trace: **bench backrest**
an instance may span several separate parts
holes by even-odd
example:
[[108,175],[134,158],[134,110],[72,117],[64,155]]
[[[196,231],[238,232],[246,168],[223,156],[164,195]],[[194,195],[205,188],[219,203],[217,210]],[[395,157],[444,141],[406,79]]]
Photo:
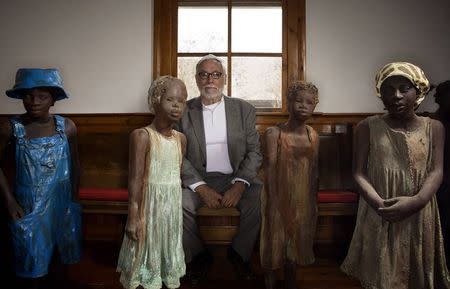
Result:
[[[85,187],[118,188],[126,188],[128,175],[128,138],[132,130],[149,124],[153,117],[148,114],[74,114],[68,116],[76,123],[78,131],[78,139],[81,169],[81,175],[80,186]],[[367,115],[334,116],[333,117],[318,115],[313,117],[309,124],[320,134],[320,154],[319,167],[320,189],[340,190],[352,188],[351,173],[352,126]],[[262,134],[266,128],[287,120],[287,114],[273,115],[267,115],[263,113],[259,113],[256,120],[258,131]]]
[[[353,123],[334,123],[318,122],[313,120],[308,124],[313,127],[319,135],[320,140],[319,153],[319,190],[330,190],[341,191],[354,189],[353,181],[351,172],[352,164],[352,133]],[[265,124],[258,124],[258,129],[261,135],[269,125]],[[263,172],[259,175],[263,176]]]

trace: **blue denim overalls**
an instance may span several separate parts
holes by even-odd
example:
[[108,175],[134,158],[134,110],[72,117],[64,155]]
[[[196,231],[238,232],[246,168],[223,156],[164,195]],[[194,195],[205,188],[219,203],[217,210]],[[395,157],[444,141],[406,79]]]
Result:
[[24,217],[10,224],[11,231],[14,245],[17,277],[36,278],[47,274],[53,251],[56,245],[60,254],[62,263],[74,263],[79,262],[81,253],[81,208],[79,204],[72,202],[71,171],[71,163],[69,143],[64,131],[64,117],[54,115],[57,134],[52,136],[27,140],[25,129],[19,117],[11,119],[16,143],[16,176],[14,192],[17,201],[24,211]]

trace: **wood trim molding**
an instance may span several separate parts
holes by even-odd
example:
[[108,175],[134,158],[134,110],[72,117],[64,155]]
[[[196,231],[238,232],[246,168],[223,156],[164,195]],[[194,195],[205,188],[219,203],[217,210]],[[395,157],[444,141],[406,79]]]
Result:
[[286,39],[284,43],[286,48],[284,52],[286,56],[284,59],[286,68],[283,73],[286,71],[282,88],[283,89],[282,93],[283,97],[282,100],[283,106],[282,104],[283,111],[287,111],[286,98],[286,93],[287,89],[294,81],[305,79],[306,38],[305,36],[306,32],[305,21],[306,16],[305,5],[305,0],[283,0],[283,17],[284,15],[283,31],[285,39]]
[[163,75],[177,75],[177,19],[178,15],[177,2],[176,0],[154,0],[154,14],[153,57],[153,74],[152,72],[153,80]]
[[[153,120],[153,115],[149,113],[60,113],[57,114],[71,118],[77,125],[94,130],[101,127],[109,127],[115,131],[119,131],[124,127],[138,127],[149,124]],[[380,113],[314,113],[312,117],[308,120],[308,123],[328,123],[342,124],[344,123],[355,124],[365,118]],[[288,116],[288,112],[256,112],[256,124],[273,124],[287,120]],[[0,119],[14,116],[15,114],[0,114]]]

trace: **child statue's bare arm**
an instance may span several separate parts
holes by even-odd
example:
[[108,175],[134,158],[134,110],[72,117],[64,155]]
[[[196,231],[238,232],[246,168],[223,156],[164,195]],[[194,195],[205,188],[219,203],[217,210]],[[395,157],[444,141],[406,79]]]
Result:
[[367,175],[367,168],[368,156],[370,144],[370,132],[369,127],[366,121],[363,121],[358,124],[355,134],[353,157],[353,176],[358,187],[361,195],[365,200],[372,208],[378,212],[378,208],[383,207],[383,200],[369,181]]
[[[22,218],[24,214],[23,210],[17,202],[15,198],[2,168],[0,166],[0,193],[6,207],[8,215],[12,220],[16,220]],[[3,157],[6,152],[6,147],[12,136],[12,130],[9,121],[5,120],[0,122],[0,158]]]
[[148,134],[144,129],[136,129],[130,134],[129,155],[129,165],[128,188],[129,197],[128,214],[128,218],[126,228],[126,232],[129,238],[134,240],[138,240],[141,231],[140,208],[144,183],[145,183],[145,168],[147,156],[150,146]]
[[264,182],[266,191],[270,195],[276,193],[276,178],[277,170],[276,166],[277,162],[278,140],[280,131],[278,127],[269,127],[265,132],[263,138],[263,151],[264,159],[263,163],[264,167]]
[[78,201],[79,193],[80,168],[78,148],[77,134],[77,130],[76,126],[72,120],[65,118],[65,127],[66,133],[70,148],[71,158],[71,176],[72,194],[72,198],[74,201]]

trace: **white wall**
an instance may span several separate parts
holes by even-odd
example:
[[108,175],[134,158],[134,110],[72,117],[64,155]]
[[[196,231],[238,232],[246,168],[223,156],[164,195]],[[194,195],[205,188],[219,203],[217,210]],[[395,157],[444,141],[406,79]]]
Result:
[[[450,77],[450,0],[306,0],[306,54],[306,79],[314,82],[319,86],[320,102],[315,111],[330,112],[383,112],[382,102],[375,96],[375,75],[384,64],[399,60],[412,62],[424,70],[430,81],[437,83]],[[434,111],[436,107],[431,93],[421,106],[421,110]]]
[[13,87],[16,70],[21,67],[56,67],[61,70],[66,90],[70,94],[70,98],[56,103],[53,112],[77,113],[140,112],[148,111],[146,97],[151,78],[152,30],[153,21],[152,0],[0,0],[0,113],[18,113],[24,111],[21,101],[8,98],[3,91]]
[[[53,111],[71,113],[147,112],[146,94],[151,78],[152,27],[153,23],[152,0],[0,0],[0,113],[18,113],[23,111],[21,102],[7,97],[2,93],[13,86],[15,70],[20,67],[57,67],[61,69],[67,90],[71,95],[70,99],[57,102]],[[410,61],[422,67],[431,81],[437,83],[450,77],[450,21],[448,17],[450,0],[306,0],[306,24],[307,36],[306,78],[318,85],[320,92],[320,102],[316,110],[327,113],[342,112],[379,112],[383,110],[381,102],[374,96],[374,75],[385,63],[397,60]],[[431,111],[436,109],[430,96],[421,107]]]

